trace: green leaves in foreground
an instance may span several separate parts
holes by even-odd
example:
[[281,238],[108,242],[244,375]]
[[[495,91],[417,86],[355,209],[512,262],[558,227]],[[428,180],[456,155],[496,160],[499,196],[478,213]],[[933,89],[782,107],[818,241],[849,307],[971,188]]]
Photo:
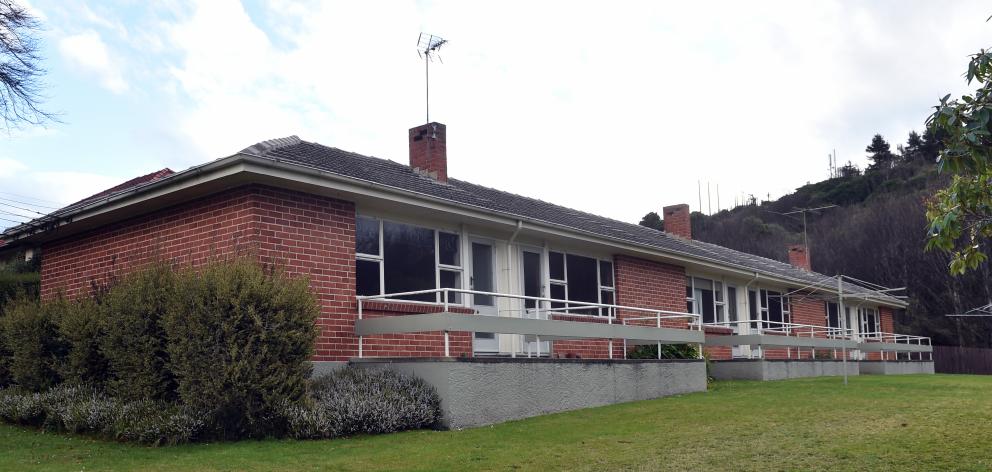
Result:
[[936,193],[927,203],[927,217],[930,222],[926,249],[946,251],[952,255],[949,269],[952,274],[959,275],[976,268],[987,259],[984,247],[992,234],[992,169],[990,165],[992,154],[992,52],[983,50],[970,57],[966,78],[968,82],[977,81],[980,87],[972,94],[950,101],[950,95],[943,97],[927,121],[928,128],[946,133],[944,140],[945,149],[940,154],[939,171],[953,173],[953,178],[949,187]]

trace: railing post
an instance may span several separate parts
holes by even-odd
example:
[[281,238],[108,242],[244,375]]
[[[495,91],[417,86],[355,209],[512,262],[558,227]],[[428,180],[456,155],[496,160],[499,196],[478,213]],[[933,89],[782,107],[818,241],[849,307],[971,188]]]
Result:
[[449,331],[445,329],[444,334],[444,353],[445,357],[450,357],[450,350]]
[[[360,335],[358,338],[358,357],[363,359],[363,336]],[[363,300],[358,298],[358,306],[357,317],[360,321],[363,317]]]

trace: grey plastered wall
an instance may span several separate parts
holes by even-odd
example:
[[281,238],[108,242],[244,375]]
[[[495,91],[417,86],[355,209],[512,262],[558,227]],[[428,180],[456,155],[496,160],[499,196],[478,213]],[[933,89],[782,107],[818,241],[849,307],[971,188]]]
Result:
[[862,374],[890,375],[907,374],[934,374],[934,365],[933,361],[860,361],[860,369]]
[[441,397],[447,428],[461,428],[479,426],[557,412],[706,390],[705,364],[701,361],[616,360],[482,359],[355,359],[352,364],[363,367],[388,368],[420,377],[435,387]]
[[[718,380],[778,380],[794,378],[826,376],[840,376],[844,374],[844,362],[829,360],[773,360],[751,359],[738,359],[740,360],[717,361],[711,361],[711,375]],[[849,376],[859,375],[859,366],[857,361],[846,361],[847,371]]]

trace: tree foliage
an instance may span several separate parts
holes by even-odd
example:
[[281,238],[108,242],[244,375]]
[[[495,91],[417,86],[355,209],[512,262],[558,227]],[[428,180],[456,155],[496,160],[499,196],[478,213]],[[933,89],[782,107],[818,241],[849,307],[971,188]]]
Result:
[[871,143],[867,146],[865,151],[869,154],[868,159],[872,161],[870,169],[887,169],[892,167],[898,157],[891,151],[891,147],[881,134],[875,134],[872,139]]
[[40,104],[43,99],[41,92],[43,87],[42,78],[46,71],[41,66],[42,58],[39,52],[39,43],[36,35],[40,28],[40,23],[27,9],[12,0],[0,0],[0,117],[8,129],[25,124],[34,125],[55,119],[54,115],[41,109]]
[[952,175],[950,185],[939,191],[928,201],[927,214],[929,225],[927,248],[942,250],[952,255],[949,267],[950,273],[959,274],[976,269],[987,260],[986,247],[992,234],[992,167],[989,162],[992,155],[992,70],[992,51],[983,50],[970,57],[966,77],[968,84],[975,82],[979,85],[975,92],[952,100],[949,95],[942,98],[927,122],[934,130],[944,133],[943,142],[946,146],[939,156],[939,170]]
[[664,224],[662,219],[657,212],[649,212],[643,217],[639,223],[639,225],[655,229],[660,231],[664,231]]

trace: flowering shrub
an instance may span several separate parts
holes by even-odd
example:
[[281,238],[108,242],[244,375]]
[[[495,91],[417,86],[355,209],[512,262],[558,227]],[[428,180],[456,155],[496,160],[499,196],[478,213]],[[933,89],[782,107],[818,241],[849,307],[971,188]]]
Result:
[[206,426],[201,413],[179,405],[158,401],[126,401],[116,400],[90,388],[62,385],[41,393],[29,392],[17,389],[0,389],[0,418],[7,422],[29,426],[37,426],[49,431],[96,434],[120,440],[156,445],[185,443],[196,439]]
[[419,378],[384,369],[371,369],[347,367],[312,381],[312,403],[305,405],[288,405],[283,411],[289,436],[299,439],[314,439],[357,434],[379,434],[414,429],[439,427],[442,417],[440,399],[434,388]]

